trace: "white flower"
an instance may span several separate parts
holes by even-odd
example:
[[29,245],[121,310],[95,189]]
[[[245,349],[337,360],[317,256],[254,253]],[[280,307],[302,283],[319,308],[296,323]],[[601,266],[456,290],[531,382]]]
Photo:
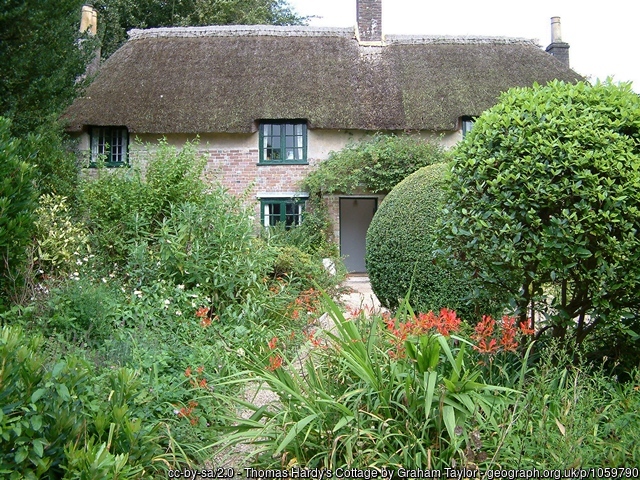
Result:
[[243,348],[239,348],[237,351],[237,355],[240,357],[244,357],[245,356],[245,352]]
[[135,294],[138,298],[142,298],[142,292],[138,290],[134,290],[134,296]]
[[78,265],[82,265],[82,263],[83,263],[81,259],[77,259],[79,260],[76,260],[76,264]]
[[101,279],[103,283],[107,283],[107,279],[103,277],[101,278],[103,279]]
[[164,305],[170,305],[170,303],[171,303],[169,299],[165,299],[167,300],[164,300]]
[[177,284],[177,289],[182,290],[184,290],[185,286],[182,284],[178,285]]
[[175,313],[177,316],[181,316],[182,314],[183,313],[179,310],[178,309]]

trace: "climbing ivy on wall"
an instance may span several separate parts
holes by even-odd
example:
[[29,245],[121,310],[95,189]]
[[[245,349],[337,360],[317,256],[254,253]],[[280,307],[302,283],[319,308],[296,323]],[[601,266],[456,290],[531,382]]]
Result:
[[310,173],[304,180],[304,188],[311,194],[321,195],[336,193],[350,194],[362,190],[372,193],[387,193],[397,184],[419,168],[446,160],[446,152],[442,146],[426,140],[415,135],[405,134],[399,135],[378,133],[363,140],[351,143],[338,152],[331,152],[328,159],[320,164],[318,168]]

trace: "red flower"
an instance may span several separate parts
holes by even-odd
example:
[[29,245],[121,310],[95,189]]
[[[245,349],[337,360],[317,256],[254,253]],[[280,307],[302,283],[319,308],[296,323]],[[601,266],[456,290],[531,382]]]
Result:
[[274,350],[276,347],[278,340],[278,338],[274,336],[268,343],[268,346],[270,350]]
[[191,375],[191,367],[187,367],[187,368],[184,373],[186,377],[190,377]]
[[207,317],[210,310],[210,308],[208,307],[200,307],[196,312],[196,317],[202,318]]

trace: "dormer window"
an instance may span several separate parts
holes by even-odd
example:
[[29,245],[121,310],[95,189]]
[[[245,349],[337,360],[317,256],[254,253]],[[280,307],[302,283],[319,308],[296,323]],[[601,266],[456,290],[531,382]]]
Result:
[[118,167],[128,165],[128,131],[126,127],[91,127],[91,166],[97,166],[98,162],[103,161],[105,166],[112,167]]
[[472,130],[475,120],[473,117],[469,116],[464,116],[462,117],[461,118],[461,125],[462,135],[464,139],[468,133]]
[[266,121],[261,123],[260,128],[260,143],[259,147],[260,151],[260,164],[307,164],[307,126],[305,121]]

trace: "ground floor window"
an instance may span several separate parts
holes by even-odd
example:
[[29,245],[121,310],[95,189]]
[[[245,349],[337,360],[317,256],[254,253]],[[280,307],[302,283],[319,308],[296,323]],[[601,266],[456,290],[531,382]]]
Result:
[[286,228],[299,225],[302,220],[302,214],[304,210],[304,199],[294,198],[269,198],[261,200],[261,221],[264,226],[274,226],[280,222],[284,222]]
[[98,161],[103,160],[105,165],[111,167],[123,166],[128,164],[128,160],[127,156],[128,150],[128,131],[126,127],[91,127],[91,165],[96,166]]

